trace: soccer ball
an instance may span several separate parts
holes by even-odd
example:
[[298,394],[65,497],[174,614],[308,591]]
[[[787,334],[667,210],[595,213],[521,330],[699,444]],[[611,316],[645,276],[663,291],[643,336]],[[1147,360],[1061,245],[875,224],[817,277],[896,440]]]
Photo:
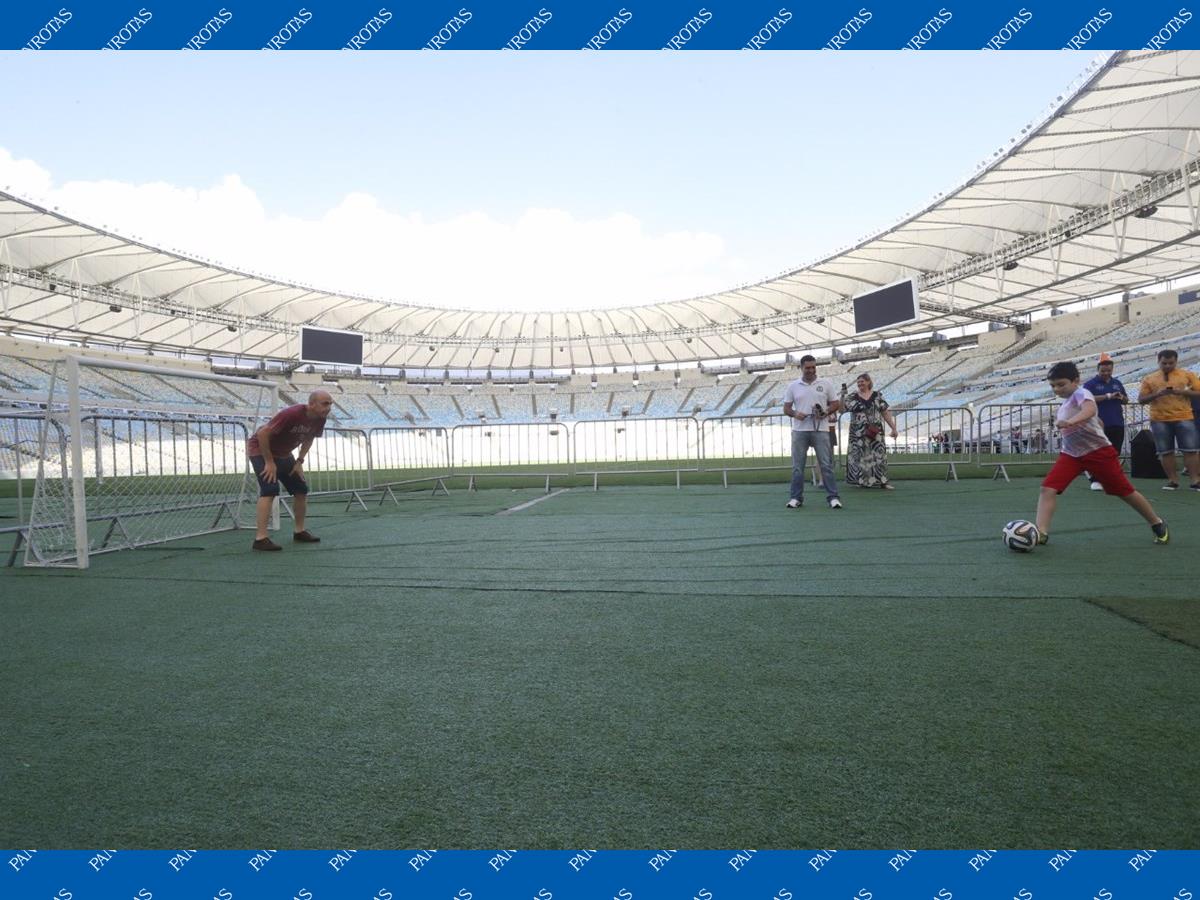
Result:
[[1036,524],[1023,520],[1015,520],[1007,523],[1004,527],[1002,533],[1003,542],[1011,551],[1024,553],[1032,551],[1037,545],[1039,534]]

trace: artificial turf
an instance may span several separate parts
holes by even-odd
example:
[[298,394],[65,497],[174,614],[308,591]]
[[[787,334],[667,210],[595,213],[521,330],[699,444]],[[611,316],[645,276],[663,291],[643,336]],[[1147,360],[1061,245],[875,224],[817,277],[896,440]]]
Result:
[[1023,556],[1004,550],[998,532],[1008,518],[1032,518],[1037,482],[902,482],[894,493],[845,490],[846,509],[832,512],[811,487],[803,510],[786,511],[784,485],[576,488],[515,513],[504,509],[545,495],[530,489],[406,497],[401,504],[343,513],[344,501],[315,503],[310,526],[324,542],[255,555],[244,531],[95,557],[90,571],[0,571],[0,691],[5,712],[0,751],[0,843],[44,847],[442,846],[582,847],[1195,846],[1200,837],[1200,754],[1196,754],[1197,690],[1200,685],[1200,497],[1139,482],[1172,526],[1172,544],[1154,547],[1149,529],[1118,500],[1074,487],[1062,500],[1050,545]]

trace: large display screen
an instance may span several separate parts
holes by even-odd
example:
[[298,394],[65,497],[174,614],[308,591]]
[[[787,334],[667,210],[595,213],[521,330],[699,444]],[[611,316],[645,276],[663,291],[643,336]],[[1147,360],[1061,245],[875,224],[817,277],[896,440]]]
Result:
[[314,328],[303,326],[301,330],[301,347],[300,358],[302,362],[327,363],[361,366],[363,361],[363,336],[357,333]]
[[907,279],[853,298],[853,306],[856,334],[918,321],[920,317],[916,284],[913,279]]

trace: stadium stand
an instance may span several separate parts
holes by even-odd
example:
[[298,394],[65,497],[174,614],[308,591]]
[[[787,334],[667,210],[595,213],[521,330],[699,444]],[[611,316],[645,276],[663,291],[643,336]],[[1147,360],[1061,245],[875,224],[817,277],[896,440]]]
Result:
[[[576,375],[553,383],[414,383],[396,379],[340,376],[333,382],[318,373],[294,373],[280,385],[282,403],[302,403],[312,389],[323,387],[334,396],[333,426],[355,429],[412,425],[446,427],[483,421],[503,423],[546,421],[553,409],[561,421],[612,420],[627,411],[628,418],[713,417],[768,414],[781,408],[785,386],[800,375],[794,364],[765,371],[735,371],[721,376],[700,369],[643,373],[635,386],[629,374]],[[894,356],[885,346],[848,364],[826,358],[819,360],[821,376],[851,386],[857,372],[868,372],[894,408],[959,407],[971,404],[1040,402],[1047,399],[1043,373],[1051,362],[1069,358],[1088,371],[1102,352],[1112,354],[1119,375],[1129,385],[1155,368],[1157,350],[1170,346],[1180,351],[1183,367],[1200,368],[1200,305],[1181,300],[1192,293],[1172,291],[1133,300],[1126,309],[1117,304],[1040,320],[1024,335],[1009,329],[979,335],[978,345],[947,349],[935,346],[923,351]],[[148,372],[89,370],[83,374],[81,396],[87,405],[112,411],[125,408],[202,415],[212,406],[227,407],[238,398],[224,383],[193,381],[184,386]],[[4,339],[0,343],[0,400],[18,409],[44,403],[56,362],[76,349],[44,342]],[[88,353],[158,366],[211,371],[206,363],[88,349]],[[250,376],[268,377],[256,368]]]

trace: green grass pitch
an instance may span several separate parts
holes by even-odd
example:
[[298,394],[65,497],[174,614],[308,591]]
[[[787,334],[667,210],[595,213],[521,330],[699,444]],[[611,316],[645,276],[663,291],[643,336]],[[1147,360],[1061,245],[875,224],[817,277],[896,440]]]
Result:
[[1170,545],[1153,546],[1149,529],[1121,502],[1075,485],[1062,500],[1051,544],[1025,556],[1006,552],[998,536],[1005,520],[1033,517],[1038,481],[901,481],[896,492],[844,490],[845,510],[829,511],[813,488],[802,511],[786,511],[783,484],[577,487],[518,512],[500,512],[545,494],[537,487],[404,495],[401,503],[344,512],[345,500],[314,503],[310,526],[324,542],[255,555],[244,531],[95,557],[90,571],[1,570],[0,843],[49,847],[301,846],[754,847],[1195,846],[1200,839],[1200,763],[1196,729],[1200,674],[1200,497],[1138,482],[1173,528]]

